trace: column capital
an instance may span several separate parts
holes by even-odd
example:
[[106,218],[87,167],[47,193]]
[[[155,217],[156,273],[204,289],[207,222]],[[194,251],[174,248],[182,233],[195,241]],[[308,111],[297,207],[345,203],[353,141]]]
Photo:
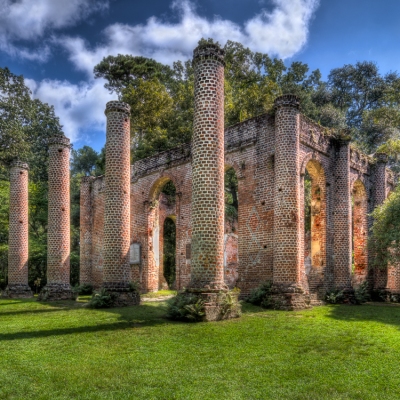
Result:
[[299,97],[295,95],[291,94],[286,94],[280,96],[275,99],[274,104],[274,108],[277,109],[283,107],[292,107],[298,109],[300,108],[300,104]]
[[215,60],[219,62],[224,66],[225,66],[224,56],[225,54],[224,50],[220,48],[219,44],[210,43],[205,44],[200,44],[194,49],[193,56],[193,64],[194,64],[200,61],[210,59]]
[[56,135],[58,136],[54,136],[48,139],[48,143],[49,147],[52,146],[61,146],[71,148],[70,139],[63,135]]
[[110,101],[106,104],[105,115],[106,115],[110,112],[119,112],[127,114],[127,116],[130,116],[130,105],[124,102],[120,101]]
[[385,153],[376,153],[374,156],[375,159],[377,163],[381,163],[386,164],[388,161],[388,155]]
[[29,170],[29,166],[26,162],[18,160],[13,160],[10,165],[10,169],[12,168],[16,168],[23,169],[28,171]]

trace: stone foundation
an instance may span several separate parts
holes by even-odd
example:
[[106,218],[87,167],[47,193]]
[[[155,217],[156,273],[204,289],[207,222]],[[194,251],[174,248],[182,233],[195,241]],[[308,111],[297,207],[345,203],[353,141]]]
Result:
[[75,300],[76,296],[73,292],[70,285],[68,284],[55,283],[51,283],[46,285],[40,292],[38,297],[38,301],[47,301],[68,300]]
[[271,289],[271,308],[279,310],[288,310],[288,311],[305,309],[307,308],[311,308],[311,302],[310,295],[304,292],[300,285],[284,285],[274,284]]
[[18,284],[13,284],[7,286],[2,295],[2,297],[7,298],[31,298],[33,297],[33,293],[31,289],[28,285]]
[[111,283],[105,282],[102,287],[110,294],[113,299],[114,297],[113,303],[113,307],[123,307],[136,305],[140,305],[141,300],[140,295],[140,290],[133,291],[130,286],[122,283]]
[[[202,320],[206,322],[215,321],[226,320],[235,318],[239,318],[241,315],[241,305],[238,300],[238,295],[240,294],[226,291],[210,292],[209,291],[205,292],[200,290],[192,289],[188,289],[186,293],[192,295],[194,294],[201,298],[204,303],[204,308],[205,314]],[[231,296],[231,300],[227,299],[227,295]]]

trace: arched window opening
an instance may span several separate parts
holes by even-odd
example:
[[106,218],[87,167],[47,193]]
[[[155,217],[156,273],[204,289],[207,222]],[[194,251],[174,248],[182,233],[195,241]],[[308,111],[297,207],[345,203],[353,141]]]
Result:
[[175,288],[176,272],[176,224],[172,218],[169,217],[164,220],[163,235],[164,235],[163,246],[163,274],[169,289]]
[[317,160],[311,160],[307,163],[304,178],[304,208],[303,212],[304,218],[304,271],[307,277],[308,285],[311,292],[322,296],[324,295],[324,268],[326,265],[326,197],[325,193],[326,189],[325,176],[322,165]]
[[224,276],[225,282],[231,289],[235,286],[238,276],[238,211],[239,207],[238,194],[238,180],[234,169],[231,167],[226,170],[224,179],[225,185],[225,221],[224,252]]
[[311,213],[311,191],[312,183],[311,178],[307,170],[306,170],[304,178],[304,263],[306,275],[308,275],[310,272],[312,264],[311,257],[311,218],[312,220]]
[[359,180],[354,183],[352,194],[352,260],[353,258],[352,267],[352,272],[353,284],[357,286],[363,282],[367,277],[368,254],[367,247],[368,234],[367,207],[367,196],[364,184]]

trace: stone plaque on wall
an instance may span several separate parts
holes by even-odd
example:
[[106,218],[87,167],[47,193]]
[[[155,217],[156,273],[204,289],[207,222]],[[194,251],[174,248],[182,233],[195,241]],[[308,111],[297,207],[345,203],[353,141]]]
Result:
[[186,259],[191,259],[191,243],[187,243],[189,244],[186,244]]
[[140,264],[141,252],[141,247],[140,243],[132,243],[130,246],[130,264]]

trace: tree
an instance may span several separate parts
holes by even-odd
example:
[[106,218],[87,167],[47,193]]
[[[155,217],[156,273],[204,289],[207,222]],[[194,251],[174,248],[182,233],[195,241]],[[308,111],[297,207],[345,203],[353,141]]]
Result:
[[77,150],[72,150],[72,154],[71,169],[72,174],[76,174],[80,172],[87,176],[94,175],[96,174],[96,164],[99,158],[99,154],[89,146],[84,146]]
[[30,179],[35,181],[40,180],[47,180],[47,139],[52,136],[62,134],[61,127],[58,119],[55,115],[52,107],[36,99],[31,99],[31,92],[25,85],[23,76],[17,76],[12,73],[6,68],[0,68],[0,163],[3,169],[2,176],[7,175],[4,169],[13,159],[20,159],[28,162],[30,166]]
[[45,284],[47,249],[47,178],[48,150],[47,141],[49,137],[62,134],[61,127],[52,107],[36,99],[31,99],[31,93],[25,84],[22,76],[15,75],[6,68],[0,68],[0,217],[1,221],[0,234],[0,259],[1,263],[0,278],[6,280],[8,259],[7,255],[8,247],[9,179],[8,164],[15,159],[20,159],[29,163],[29,243],[30,247],[29,262],[29,282],[31,286],[36,278],[42,278],[42,284]]
[[374,209],[372,214],[374,222],[372,229],[372,235],[370,241],[371,250],[374,255],[373,264],[374,266],[382,269],[386,268],[390,265],[398,265],[400,261],[400,185],[398,185],[396,189],[383,204]]

